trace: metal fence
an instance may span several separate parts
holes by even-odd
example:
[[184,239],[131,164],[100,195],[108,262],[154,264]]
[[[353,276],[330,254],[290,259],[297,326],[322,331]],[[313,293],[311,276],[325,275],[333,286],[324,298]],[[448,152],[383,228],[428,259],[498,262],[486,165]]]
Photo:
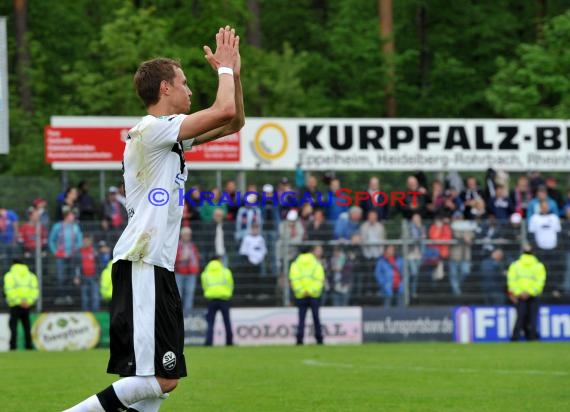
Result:
[[[410,222],[404,220],[383,223],[385,237],[371,241],[358,235],[349,240],[334,240],[334,225],[329,225],[319,233],[319,241],[305,235],[303,241],[293,241],[294,237],[286,230],[287,220],[276,227],[265,225],[261,233],[266,245],[267,252],[259,264],[240,253],[243,235],[236,230],[236,222],[223,222],[219,226],[213,222],[191,221],[192,237],[200,255],[200,270],[216,254],[222,237],[225,253],[224,259],[234,274],[235,286],[233,305],[244,307],[267,306],[289,306],[293,299],[287,275],[290,264],[304,247],[314,247],[325,267],[326,284],[322,299],[324,305],[405,306],[467,304],[500,304],[506,302],[506,272],[508,265],[519,257],[522,245],[533,240],[526,232],[524,224],[494,223],[487,221],[464,223],[450,222],[451,238],[445,240],[429,238],[433,222],[422,222],[423,230],[414,230]],[[103,308],[107,305],[98,296],[99,276],[123,228],[103,228],[100,222],[81,222],[79,226],[83,240],[90,239],[96,258],[95,276],[85,277],[85,257],[78,248],[72,257],[62,258],[54,255],[47,244],[54,225],[42,229],[39,223],[35,226],[37,239],[44,237],[43,245],[37,241],[34,249],[22,243],[0,246],[0,264],[2,273],[8,271],[13,257],[22,258],[38,276],[42,293],[36,307],[39,311],[93,309],[93,303]],[[553,302],[570,302],[570,223],[564,222],[556,249],[548,251],[534,250],[547,267],[548,277],[543,300]],[[198,280],[195,293],[194,308],[206,306]],[[385,258],[386,250],[395,252],[395,259]],[[0,308],[4,309],[6,304],[2,298]]]

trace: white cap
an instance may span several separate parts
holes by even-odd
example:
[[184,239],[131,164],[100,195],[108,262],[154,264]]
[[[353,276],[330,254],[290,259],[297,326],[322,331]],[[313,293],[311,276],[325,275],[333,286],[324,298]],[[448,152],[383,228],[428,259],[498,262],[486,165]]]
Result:
[[298,218],[298,214],[297,210],[293,209],[291,209],[287,214],[286,219],[289,221],[296,221]]
[[274,188],[273,185],[269,184],[264,184],[262,188],[263,192],[271,193],[274,192]]
[[521,223],[522,219],[522,217],[520,213],[516,212],[510,216],[510,222],[513,224],[517,224]]

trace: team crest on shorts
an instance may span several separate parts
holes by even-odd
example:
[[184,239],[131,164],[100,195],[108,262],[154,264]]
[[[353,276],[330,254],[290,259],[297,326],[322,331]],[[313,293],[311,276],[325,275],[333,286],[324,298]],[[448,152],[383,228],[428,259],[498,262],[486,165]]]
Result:
[[165,369],[170,371],[171,370],[176,366],[176,355],[171,351],[169,351],[164,354],[162,361],[163,365]]

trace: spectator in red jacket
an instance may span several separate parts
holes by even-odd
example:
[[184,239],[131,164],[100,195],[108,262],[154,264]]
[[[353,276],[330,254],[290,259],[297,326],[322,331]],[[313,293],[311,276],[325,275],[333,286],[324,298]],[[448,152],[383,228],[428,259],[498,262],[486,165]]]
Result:
[[48,235],[46,226],[40,222],[40,211],[33,207],[28,208],[28,221],[20,226],[19,231],[19,240],[22,250],[25,264],[29,266],[34,274],[37,270],[35,267],[35,258],[37,242],[36,227],[39,224],[40,251],[42,259],[47,256],[47,237]]
[[74,282],[76,285],[80,285],[81,295],[81,307],[83,311],[99,311],[100,303],[99,282],[96,261],[96,252],[93,246],[93,238],[90,236],[85,236],[80,250],[81,258],[81,268],[80,275],[75,277]]
[[188,226],[181,229],[179,242],[175,264],[175,270],[176,280],[181,298],[182,302],[184,315],[187,316],[193,307],[193,303],[197,278],[200,272],[200,257],[198,249],[192,239],[192,231]]
[[[448,222],[437,216],[434,222],[429,228],[428,233],[428,238],[433,241],[451,241],[453,237],[451,228]],[[450,251],[450,246],[446,244],[433,244],[429,246],[429,248],[437,251],[439,256],[439,262],[435,268],[432,276],[434,280],[441,280],[444,276],[444,262],[448,260]]]

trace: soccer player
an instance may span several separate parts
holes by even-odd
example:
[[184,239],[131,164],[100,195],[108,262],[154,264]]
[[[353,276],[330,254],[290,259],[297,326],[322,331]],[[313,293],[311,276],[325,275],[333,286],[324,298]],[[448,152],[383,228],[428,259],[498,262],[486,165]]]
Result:
[[177,386],[179,378],[187,375],[183,351],[184,333],[182,308],[173,270],[176,254],[183,208],[178,205],[178,188],[183,188],[187,173],[182,150],[213,140],[240,130],[244,123],[244,112],[240,73],[239,36],[235,36],[235,30],[227,26],[216,33],[216,52],[205,46],[206,59],[218,73],[219,81],[216,99],[211,107],[189,115],[191,92],[180,64],[173,60],[161,58],[141,63],[134,77],[135,88],[146,107],[148,115],[129,131],[123,158],[127,209],[129,221],[114,250],[112,273],[113,293],[111,305],[110,356],[107,372],[120,375],[120,379],[107,388],[68,410],[73,412],[110,411],[157,411],[162,400]]

